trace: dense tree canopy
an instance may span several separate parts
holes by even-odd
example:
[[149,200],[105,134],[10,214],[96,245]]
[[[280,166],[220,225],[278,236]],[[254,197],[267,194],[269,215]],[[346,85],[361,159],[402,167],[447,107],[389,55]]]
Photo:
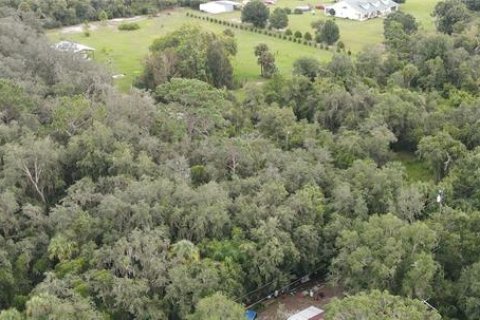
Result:
[[399,320],[403,319],[422,320],[437,320],[441,319],[440,315],[434,310],[428,310],[428,307],[419,301],[393,296],[386,292],[382,292],[375,290],[368,293],[363,293],[347,297],[341,300],[337,300],[329,304],[327,311],[327,315],[326,320],[357,319],[386,320]]
[[78,24],[88,20],[103,20],[106,18],[114,18],[153,13],[160,9],[164,9],[177,4],[177,0],[137,0],[133,1],[129,0],[103,1],[105,0],[70,0],[66,1],[48,0],[43,0],[39,1],[33,0],[0,0],[0,6],[9,6],[24,13],[31,13],[40,18],[44,19],[43,25],[48,28],[52,28],[64,25]]
[[187,26],[153,42],[140,83],[149,91],[135,89],[120,94],[100,65],[77,56],[52,50],[36,20],[23,15],[33,5],[27,1],[10,16],[0,19],[0,311],[0,319],[243,319],[243,307],[308,274],[338,286],[345,298],[334,300],[325,310],[328,319],[478,319],[479,311],[480,150],[480,61],[474,23],[452,33],[423,33],[411,16],[396,13],[385,20],[385,44],[350,55],[340,52],[325,63],[307,58],[296,61],[293,75],[276,72],[275,57],[266,44],[258,44],[250,53],[268,80],[244,84],[236,93],[228,90],[235,76],[228,59],[237,51],[230,31],[217,35]]
[[[154,90],[153,89],[175,77],[179,77],[197,79],[207,82],[219,88],[225,87],[229,88],[233,88],[233,69],[230,60],[231,56],[236,55],[236,43],[233,37],[225,34],[219,35],[205,32],[196,27],[185,26],[178,30],[154,41],[150,48],[151,53],[147,58],[143,75],[138,80],[137,86]],[[195,54],[192,53],[195,47]]]
[[456,31],[461,31],[464,26],[464,23],[468,21],[469,15],[467,8],[463,2],[459,0],[446,0],[438,3],[435,7],[434,14],[436,18],[437,30],[444,33],[451,34]]

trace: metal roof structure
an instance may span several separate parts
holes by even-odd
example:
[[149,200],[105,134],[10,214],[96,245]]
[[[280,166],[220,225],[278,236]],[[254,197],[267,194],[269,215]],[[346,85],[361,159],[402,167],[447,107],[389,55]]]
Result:
[[398,7],[398,4],[392,0],[344,0],[340,1],[347,4],[359,11],[365,14],[369,14],[378,11],[383,11],[388,9],[392,7]]
[[313,306],[311,306],[289,317],[288,320],[303,320],[320,319],[324,312],[323,310]]
[[65,52],[80,53],[87,52],[91,52],[95,51],[95,49],[75,42],[69,41],[61,41],[53,45],[53,48],[57,50]]

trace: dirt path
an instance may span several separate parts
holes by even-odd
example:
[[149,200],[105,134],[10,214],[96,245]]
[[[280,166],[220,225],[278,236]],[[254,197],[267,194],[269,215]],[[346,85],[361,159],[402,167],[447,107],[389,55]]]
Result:
[[[79,33],[83,32],[83,24],[78,24],[80,25],[76,25],[64,27],[60,29],[60,33],[62,34]],[[93,31],[99,27],[94,23],[90,23],[90,30]]]
[[[135,17],[123,18],[119,18],[107,20],[106,23],[109,26],[116,26],[121,23],[124,22],[135,22],[144,20],[148,17],[144,16],[133,16]],[[67,26],[60,29],[60,33],[63,34],[79,33],[83,32],[83,24],[77,24],[79,25]],[[90,30],[93,31],[97,29],[102,22],[91,22],[89,23],[90,27]]]

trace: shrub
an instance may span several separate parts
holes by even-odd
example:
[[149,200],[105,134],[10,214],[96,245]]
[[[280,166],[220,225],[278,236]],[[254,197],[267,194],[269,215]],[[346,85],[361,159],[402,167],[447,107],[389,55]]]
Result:
[[192,183],[196,186],[198,186],[202,184],[207,183],[210,181],[210,176],[207,171],[205,167],[202,165],[196,165],[190,168],[190,170]]
[[308,41],[311,41],[312,39],[312,34],[311,36],[310,32],[306,32],[304,35],[304,39]]
[[300,14],[298,15],[303,14],[303,11],[301,9],[295,8],[293,12],[293,14]]
[[300,31],[296,31],[294,35],[295,38],[302,38],[302,33]]
[[89,25],[88,21],[85,21],[82,27],[83,32],[85,37],[90,37],[91,33],[90,35],[90,23]]
[[223,32],[224,35],[230,37],[234,37],[235,35],[231,29],[225,29]]
[[289,8],[287,7],[283,9],[287,15],[290,15],[292,12],[293,11]]

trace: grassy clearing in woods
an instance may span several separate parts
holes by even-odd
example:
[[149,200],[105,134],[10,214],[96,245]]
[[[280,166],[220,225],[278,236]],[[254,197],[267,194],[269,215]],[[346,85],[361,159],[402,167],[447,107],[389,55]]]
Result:
[[[118,31],[118,25],[122,22],[95,23],[95,28],[90,33],[90,37],[86,37],[82,32],[72,33],[63,33],[59,30],[50,31],[48,35],[53,42],[64,39],[76,41],[96,48],[95,59],[106,64],[112,72],[125,74],[124,78],[116,80],[121,90],[128,90],[136,76],[142,72],[142,61],[148,53],[148,48],[153,40],[175,30],[185,24],[200,25],[203,29],[221,33],[226,28],[224,26],[186,16],[186,12],[202,13],[185,9],[177,9],[172,11],[160,13],[158,17],[136,21],[140,26],[140,30],[130,31]],[[322,61],[328,61],[332,54],[332,50],[328,51],[317,49],[288,41],[248,31],[233,29],[238,43],[238,53],[234,60],[235,75],[238,81],[260,81],[259,68],[253,53],[253,46],[264,41],[275,55],[277,64],[280,72],[287,75],[291,73],[293,62],[298,58],[304,56],[315,57]],[[362,22],[340,19],[335,19],[340,28],[341,40],[354,53],[360,51],[363,47],[381,44],[383,36],[383,19],[374,19]],[[406,4],[401,5],[403,10],[412,14],[417,18],[425,30],[434,30],[433,19],[430,15],[437,0],[407,0]],[[315,14],[289,15],[289,27],[293,32],[297,31],[314,33],[310,26],[311,22],[321,19],[330,19],[317,9]],[[309,4],[301,0],[279,0],[276,6],[293,8],[299,5]],[[240,22],[240,12],[226,13],[214,16],[219,19],[235,22]]]

